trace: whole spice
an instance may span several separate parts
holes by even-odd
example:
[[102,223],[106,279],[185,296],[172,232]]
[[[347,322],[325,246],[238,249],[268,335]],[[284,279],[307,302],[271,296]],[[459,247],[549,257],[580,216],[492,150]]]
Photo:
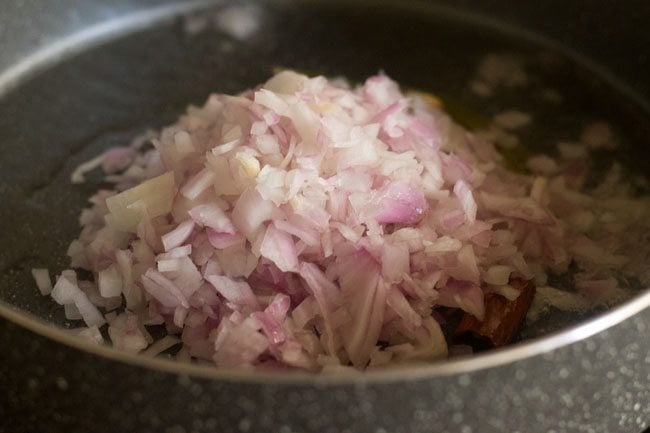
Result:
[[520,328],[530,307],[535,294],[535,287],[533,283],[519,278],[512,278],[508,284],[520,294],[512,301],[497,293],[489,293],[485,295],[485,318],[481,321],[471,314],[464,313],[454,333],[453,339],[457,343],[469,344],[476,350],[482,350],[501,347],[510,343]]

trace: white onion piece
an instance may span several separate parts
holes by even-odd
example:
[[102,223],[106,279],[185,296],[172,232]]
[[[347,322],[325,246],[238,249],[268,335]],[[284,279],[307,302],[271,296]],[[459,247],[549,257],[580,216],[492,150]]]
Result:
[[96,326],[101,326],[106,322],[103,316],[99,311],[96,306],[92,304],[85,293],[81,292],[75,295],[74,304],[77,308],[87,326],[89,327]]
[[81,292],[76,283],[76,278],[73,282],[67,275],[60,275],[57,280],[50,295],[55,301],[61,305],[69,304],[74,302],[75,297]]
[[248,318],[240,324],[233,324],[227,319],[223,321],[220,327],[220,331],[215,342],[215,350],[214,361],[218,366],[229,367],[244,366],[253,362],[262,353],[268,348],[269,344],[268,339],[258,332],[259,328],[257,321],[251,318]]
[[131,352],[138,352],[147,347],[148,343],[146,338],[138,324],[138,317],[129,313],[122,313],[109,323],[108,332],[114,347]]
[[142,277],[142,282],[145,290],[159,301],[163,306],[170,307],[182,306],[188,308],[189,306],[187,301],[180,288],[161,273],[150,268]]
[[268,226],[266,232],[260,247],[260,254],[274,263],[282,272],[297,272],[299,261],[295,245],[290,235],[283,231],[277,229],[273,224]]
[[98,283],[100,295],[106,298],[118,296],[122,293],[122,277],[115,265],[112,265],[107,268],[99,272]]
[[472,224],[476,221],[477,206],[469,186],[465,181],[459,180],[454,186],[453,191],[460,201],[462,208],[469,223]]
[[237,228],[245,235],[249,236],[254,232],[266,221],[272,219],[275,207],[271,202],[263,200],[258,192],[253,188],[249,188],[243,192],[237,201],[232,212],[232,219]]
[[388,290],[387,285],[380,278],[380,269],[377,262],[364,250],[360,250],[352,255],[344,258],[345,262],[339,278],[343,295],[348,309],[357,313],[352,317],[352,321],[342,327],[342,340],[353,364],[358,367],[366,364],[369,360],[371,350],[379,335],[385,307],[385,301]]
[[98,344],[104,344],[104,339],[97,325],[93,326],[79,329],[78,327],[73,331],[77,331],[79,336],[93,343]]
[[50,294],[53,288],[48,269],[42,268],[33,268],[31,271],[32,275],[41,294],[45,296]]
[[195,223],[193,220],[187,220],[180,223],[176,228],[162,236],[161,240],[166,252],[174,248],[181,246],[188,238],[194,229]]
[[413,308],[400,290],[393,288],[389,292],[386,301],[388,306],[390,306],[405,322],[405,324],[413,330],[421,326],[422,318]]
[[166,335],[152,344],[147,349],[142,352],[143,355],[148,356],[155,356],[169,349],[174,346],[178,345],[182,341],[178,338],[170,335]]
[[203,226],[208,227],[216,231],[231,234],[235,234],[235,229],[231,221],[221,208],[215,204],[211,203],[199,205],[191,209],[188,213],[195,222]]
[[153,218],[168,213],[171,209],[172,204],[175,192],[175,185],[173,172],[168,172],[162,175],[146,181],[137,186],[106,199],[106,205],[110,213],[106,215],[111,225],[120,230],[131,231],[135,228],[142,217],[143,209],[146,209],[148,218]]
[[101,155],[79,165],[74,171],[71,176],[71,182],[75,184],[84,183],[85,181],[85,174],[89,172],[102,165],[104,159],[104,155]]
[[186,182],[186,184],[180,189],[180,193],[185,197],[191,200],[196,199],[200,194],[213,185],[215,177],[214,173],[210,169],[205,168],[199,172]]
[[496,265],[489,267],[483,276],[483,281],[489,284],[500,286],[503,285],[507,285],[509,281],[512,272],[512,268],[502,265]]
[[219,275],[206,276],[206,280],[227,300],[235,304],[246,305],[255,310],[259,309],[259,304],[249,285],[245,282],[240,281],[236,281],[228,277]]

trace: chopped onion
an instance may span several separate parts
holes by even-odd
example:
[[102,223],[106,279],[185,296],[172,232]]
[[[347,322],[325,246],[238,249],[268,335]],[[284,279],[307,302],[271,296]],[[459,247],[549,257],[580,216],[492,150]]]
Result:
[[206,280],[226,299],[236,305],[246,305],[255,310],[259,310],[259,304],[249,285],[245,282],[241,281],[236,281],[228,277],[219,275],[206,276]]
[[135,187],[110,197],[106,201],[106,205],[110,213],[107,216],[108,220],[112,226],[120,230],[132,231],[140,221],[144,209],[150,219],[168,213],[171,209],[175,193],[174,178],[173,172],[168,172],[162,175],[146,181]]
[[[496,148],[515,148],[520,141],[512,131],[531,122],[531,116],[514,110],[499,113],[488,130],[472,134],[452,122],[437,99],[417,91],[404,96],[395,82],[381,73],[352,90],[346,82],[282,71],[257,88],[235,96],[212,94],[203,107],[190,107],[177,123],[148,136],[155,148],[145,150],[142,137],[126,147],[113,148],[75,170],[72,181],[79,182],[87,172],[102,164],[114,189],[97,191],[79,219],[84,229],[68,250],[72,265],[92,271],[93,281],[78,281],[75,271],[63,271],[52,288],[47,269],[32,269],[39,290],[64,306],[66,318],[86,321],[88,338],[102,342],[98,327],[109,321],[108,333],[114,347],[153,356],[181,343],[177,359],[196,359],[223,367],[298,368],[326,371],[373,368],[404,362],[430,361],[449,354],[437,307],[457,308],[481,320],[485,317],[484,291],[513,300],[519,295],[509,284],[512,277],[535,280],[539,294],[530,317],[541,314],[550,306],[573,311],[617,302],[627,293],[618,285],[631,275],[648,285],[647,225],[650,205],[621,180],[621,168],[614,165],[597,188],[585,191],[590,167],[584,162],[593,148],[614,146],[617,141],[608,125],[599,122],[585,128],[580,144],[558,143],[560,159],[537,154],[526,161],[533,176],[509,172]],[[519,62],[495,57],[486,60],[474,84],[484,94],[525,82]],[[571,264],[579,269],[575,276],[577,294],[546,287],[549,274],[566,272]],[[168,334],[154,342],[146,327],[163,324]]]
[[189,237],[193,230],[195,226],[195,222],[192,220],[186,220],[181,223],[173,230],[160,237],[165,250],[166,252],[174,248],[181,246]]
[[204,168],[190,179],[180,190],[181,194],[188,199],[193,200],[197,198],[200,194],[213,185],[215,177],[214,173],[210,169]]
[[235,229],[231,221],[221,209],[215,204],[210,203],[199,205],[191,209],[188,213],[193,220],[202,226],[210,228],[218,232],[233,234],[235,233]]
[[276,228],[272,223],[267,229],[260,247],[260,254],[264,257],[270,260],[283,272],[297,272],[299,263],[297,252],[293,241],[290,235]]
[[472,224],[476,221],[477,206],[469,186],[465,181],[459,179],[456,183],[453,189],[454,194],[457,196],[461,203],[461,206],[469,223]]
[[45,296],[50,294],[53,288],[48,269],[42,268],[33,268],[31,271],[32,275],[41,294]]
[[170,335],[166,335],[148,347],[142,353],[143,355],[148,356],[155,356],[169,349],[174,346],[178,345],[182,341],[178,338]]
[[81,292],[76,283],[76,277],[73,281],[68,275],[63,274],[59,276],[56,282],[51,293],[52,298],[58,303],[62,305],[73,303],[76,296]]
[[122,293],[122,277],[114,264],[99,272],[98,285],[101,296],[106,298],[118,296]]

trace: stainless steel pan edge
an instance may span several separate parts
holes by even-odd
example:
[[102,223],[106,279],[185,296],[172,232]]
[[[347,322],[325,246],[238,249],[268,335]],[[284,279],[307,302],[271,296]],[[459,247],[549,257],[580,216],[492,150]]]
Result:
[[[0,381],[2,385],[0,431],[23,432],[160,432],[389,432],[393,433],[444,432],[641,432],[650,425],[649,352],[641,337],[650,331],[650,308],[589,337],[544,353],[483,368],[478,365],[463,372],[462,361],[456,368],[451,364],[418,369],[343,377],[331,380],[325,377],[294,377],[239,373],[211,373],[181,366],[174,374],[170,365],[112,353],[82,350],[32,332],[9,321],[0,321],[0,339],[5,347],[0,365]],[[502,353],[518,351],[517,346]]]

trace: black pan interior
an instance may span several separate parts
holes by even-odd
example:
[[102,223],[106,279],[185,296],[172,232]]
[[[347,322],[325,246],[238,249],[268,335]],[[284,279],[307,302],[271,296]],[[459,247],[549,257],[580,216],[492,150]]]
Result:
[[[190,104],[201,104],[210,92],[236,93],[267,79],[275,67],[287,67],[359,81],[381,69],[406,86],[434,92],[450,104],[487,117],[510,107],[531,113],[535,123],[519,135],[531,152],[552,149],[556,141],[575,141],[586,123],[602,120],[609,122],[623,145],[592,162],[603,169],[614,160],[622,161],[632,172],[647,173],[649,168],[645,140],[650,134],[649,114],[592,71],[585,69],[556,47],[441,12],[437,8],[410,10],[396,4],[373,8],[322,2],[317,4],[261,2],[253,6],[260,28],[250,37],[242,41],[210,26],[197,34],[188,34],[184,18],[170,20],[134,34],[120,37],[79,54],[38,74],[0,100],[0,200],[0,299],[55,323],[67,325],[62,308],[38,294],[30,274],[31,267],[46,267],[56,273],[67,266],[66,247],[78,234],[77,217],[86,200],[100,185],[98,176],[91,176],[89,183],[72,186],[68,179],[75,166],[111,146],[127,143],[132,137],[149,128],[158,128],[173,121]],[[512,55],[525,65],[529,81],[528,87],[500,91],[497,97],[481,99],[467,87],[481,58],[492,53]],[[585,317],[556,313],[522,332],[527,338],[553,330]],[[562,102],[550,101],[542,96],[550,89],[560,94]],[[217,9],[203,12],[209,17]]]

